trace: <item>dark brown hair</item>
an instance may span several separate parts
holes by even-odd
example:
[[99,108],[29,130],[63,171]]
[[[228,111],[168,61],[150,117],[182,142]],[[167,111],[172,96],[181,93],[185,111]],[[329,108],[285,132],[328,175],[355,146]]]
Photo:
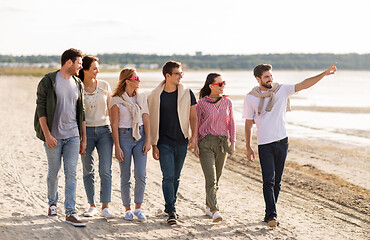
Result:
[[77,57],[83,57],[83,53],[79,50],[72,48],[70,48],[63,53],[61,57],[61,66],[63,66],[70,58],[74,64]]
[[165,63],[162,68],[162,72],[164,77],[166,78],[166,73],[171,74],[173,69],[176,68],[180,68],[182,66],[180,62],[173,61],[169,61]]
[[215,82],[215,78],[216,78],[222,75],[219,74],[217,73],[209,73],[207,77],[203,87],[202,88],[199,93],[199,98],[202,98],[206,96],[209,96],[211,92],[211,90],[209,86],[209,84],[211,84]]
[[263,72],[270,71],[272,68],[273,67],[269,64],[261,64],[257,66],[256,66],[253,71],[254,72],[254,76],[260,78],[261,78],[261,77],[263,73]]
[[83,82],[84,80],[84,74],[83,70],[89,70],[91,66],[91,65],[94,61],[99,62],[99,59],[97,57],[90,55],[86,55],[88,56],[84,56],[82,60],[83,61],[82,65],[82,69],[79,70],[79,74],[78,76]]

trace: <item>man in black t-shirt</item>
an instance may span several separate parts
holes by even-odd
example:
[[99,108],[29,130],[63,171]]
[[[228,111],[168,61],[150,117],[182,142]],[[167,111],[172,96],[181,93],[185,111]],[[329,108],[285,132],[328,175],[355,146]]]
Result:
[[[170,61],[163,66],[162,72],[165,78],[151,93],[148,97],[148,102],[150,113],[151,135],[151,139],[153,147],[152,151],[154,159],[159,160],[163,177],[162,182],[162,188],[165,201],[165,211],[168,215],[167,223],[171,225],[177,223],[177,216],[175,207],[181,172],[187,152],[187,148],[191,149],[196,146],[197,125],[196,108],[196,100],[194,94],[190,89],[186,89],[181,83],[183,75],[181,63]],[[189,128],[192,130],[190,135]]]

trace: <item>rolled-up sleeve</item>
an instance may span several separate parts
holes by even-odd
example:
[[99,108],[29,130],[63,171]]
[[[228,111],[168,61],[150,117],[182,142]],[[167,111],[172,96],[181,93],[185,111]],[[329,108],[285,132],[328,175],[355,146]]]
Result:
[[236,141],[236,126],[234,117],[232,103],[230,99],[229,104],[229,108],[228,106],[229,112],[229,141],[234,142]]

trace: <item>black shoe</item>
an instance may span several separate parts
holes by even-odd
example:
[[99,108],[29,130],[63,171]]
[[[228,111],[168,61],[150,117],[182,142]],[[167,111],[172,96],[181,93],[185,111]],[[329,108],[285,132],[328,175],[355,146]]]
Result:
[[178,224],[177,223],[177,217],[176,212],[172,212],[168,214],[167,224],[168,223],[170,225]]
[[[175,211],[172,211],[176,213],[176,215],[177,219],[178,219],[180,215]],[[166,209],[163,211],[167,214],[169,214],[169,211]]]

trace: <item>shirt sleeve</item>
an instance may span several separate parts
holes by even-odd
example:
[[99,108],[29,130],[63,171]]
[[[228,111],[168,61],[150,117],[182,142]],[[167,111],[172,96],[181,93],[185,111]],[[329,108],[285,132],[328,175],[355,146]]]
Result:
[[143,114],[147,113],[145,114],[149,114],[149,110],[148,105],[147,97],[145,93],[141,93],[142,95],[142,100],[141,102],[142,106],[141,113]]
[[107,81],[107,91],[110,97],[112,94],[111,88],[109,83]]
[[255,114],[255,113],[252,106],[251,100],[249,95],[247,94],[245,97],[243,107],[243,111],[242,118],[250,120],[254,120]]
[[232,102],[233,101],[229,100],[229,116],[230,116],[228,129],[229,133],[229,141],[231,142],[235,142],[236,140],[236,126],[233,111]]
[[197,128],[198,126],[197,135],[197,141],[199,141],[200,135],[200,129],[201,125],[203,122],[202,105],[200,101],[198,101],[198,103],[196,107],[197,119],[198,123]]
[[194,93],[189,89],[191,100],[191,106],[196,105],[194,104],[198,104],[197,103]]
[[46,76],[39,82],[37,89],[36,109],[36,110],[38,118],[43,117],[47,117],[46,105],[47,97],[48,86],[47,82],[48,80]]
[[120,97],[114,96],[116,97],[112,97],[109,102],[109,109],[110,109],[115,105],[117,105],[117,107],[120,101]]
[[295,85],[293,84],[283,84],[281,87],[287,97],[291,96],[292,95],[296,94],[295,89]]

